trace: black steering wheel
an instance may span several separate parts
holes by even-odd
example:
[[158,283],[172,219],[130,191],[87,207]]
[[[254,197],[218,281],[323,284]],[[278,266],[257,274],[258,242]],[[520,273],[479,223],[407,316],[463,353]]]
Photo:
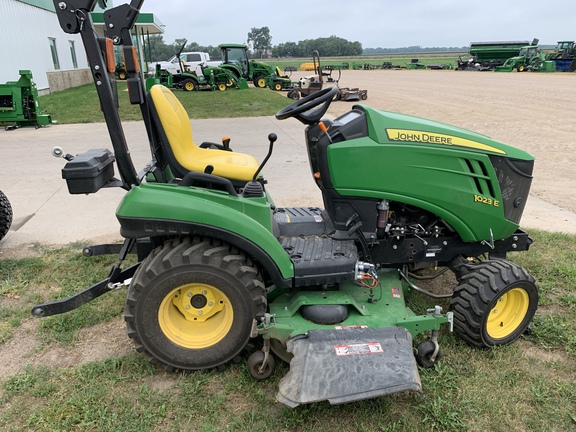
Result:
[[313,93],[301,99],[282,109],[275,114],[276,119],[283,120],[292,117],[294,117],[304,124],[309,125],[317,122],[324,116],[335,96],[339,90],[337,86],[331,86]]

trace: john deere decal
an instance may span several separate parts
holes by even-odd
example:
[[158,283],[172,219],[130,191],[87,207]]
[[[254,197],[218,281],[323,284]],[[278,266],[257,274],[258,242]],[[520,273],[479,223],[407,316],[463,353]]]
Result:
[[402,129],[385,129],[389,140],[394,141],[439,144],[464,147],[492,152],[502,154],[506,154],[503,150],[474,141],[459,137],[436,133]]

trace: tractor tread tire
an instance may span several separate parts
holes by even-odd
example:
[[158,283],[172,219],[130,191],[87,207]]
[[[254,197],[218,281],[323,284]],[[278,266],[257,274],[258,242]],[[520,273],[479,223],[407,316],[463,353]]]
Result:
[[[125,318],[128,336],[132,339],[137,351],[146,355],[152,364],[162,364],[167,371],[178,370],[184,371],[217,369],[224,370],[229,363],[237,363],[246,348],[250,346],[250,331],[252,318],[258,319],[264,315],[267,305],[264,285],[258,269],[248,256],[225,242],[195,237],[168,241],[152,251],[139,267],[130,285],[125,306]],[[224,273],[247,291],[253,316],[249,317],[249,322],[238,323],[239,332],[237,340],[233,341],[234,346],[229,348],[218,342],[216,351],[225,351],[199,356],[194,350],[178,346],[172,342],[164,343],[164,347],[169,347],[168,352],[159,350],[158,344],[152,342],[148,333],[152,321],[154,326],[158,326],[158,309],[153,313],[142,313],[152,296],[147,285],[162,283],[157,281],[180,269],[184,270],[188,266],[200,266],[208,271]],[[160,330],[162,337],[169,340]],[[230,328],[229,333],[236,330]]]
[[0,240],[2,240],[9,230],[12,223],[13,217],[13,213],[12,208],[5,194],[0,190]]
[[[450,308],[454,314],[454,331],[463,339],[473,346],[484,348],[510,344],[523,334],[530,326],[537,307],[539,298],[538,289],[533,277],[521,267],[505,260],[487,260],[471,268],[467,266],[469,271],[461,277],[459,286],[455,290],[450,302]],[[487,333],[486,328],[488,316],[494,307],[497,300],[517,283],[529,295],[529,302],[528,309],[521,323],[507,336],[501,339],[493,339]]]

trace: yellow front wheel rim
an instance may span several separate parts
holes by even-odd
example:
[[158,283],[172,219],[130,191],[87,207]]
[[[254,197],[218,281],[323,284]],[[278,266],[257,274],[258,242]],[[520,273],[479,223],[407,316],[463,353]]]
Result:
[[493,339],[502,339],[512,334],[521,324],[526,316],[529,306],[530,301],[527,291],[521,288],[514,288],[500,296],[495,305],[490,312],[487,321],[486,330],[489,336]]
[[210,285],[198,283],[193,283],[178,287],[165,296],[160,305],[158,312],[158,322],[163,333],[172,342],[182,347],[192,349],[200,349],[212,346],[221,341],[229,332],[232,326],[234,315],[231,303],[227,296],[220,290]]

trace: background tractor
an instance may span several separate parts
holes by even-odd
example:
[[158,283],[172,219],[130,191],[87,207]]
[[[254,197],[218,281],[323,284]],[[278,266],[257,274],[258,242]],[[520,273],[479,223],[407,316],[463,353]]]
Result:
[[292,84],[289,78],[281,73],[280,68],[274,68],[266,63],[248,59],[248,46],[241,44],[220,44],[219,47],[221,51],[222,61],[221,67],[226,69],[233,73],[236,78],[243,78],[253,83],[256,88],[264,88],[268,86],[274,90],[285,90],[290,88]]
[[162,68],[160,63],[155,65],[155,72],[153,77],[149,77],[146,81],[146,89],[149,90],[153,84],[161,84],[171,88],[177,88],[186,91],[209,90],[216,90],[224,91],[230,87],[239,88],[247,88],[245,83],[242,85],[235,75],[227,69],[220,67],[210,66],[206,63],[202,63],[193,70],[181,59],[181,54],[187,42],[185,40],[176,56],[179,62],[179,67],[180,73],[172,73]]
[[515,68],[519,73],[530,69],[527,68],[534,62],[539,62],[544,60],[541,56],[541,51],[537,45],[528,45],[520,49],[519,55],[509,58],[505,61],[503,65],[495,67],[494,70],[498,72],[512,72]]
[[[524,269],[506,259],[507,253],[528,250],[533,240],[518,227],[531,186],[534,159],[529,154],[474,132],[436,122],[359,105],[331,121],[324,117],[339,88],[326,87],[290,104],[275,115],[278,120],[294,118],[302,122],[312,177],[322,194],[324,207],[280,207],[273,202],[262,173],[277,141],[276,133],[268,133],[269,151],[261,163],[249,154],[232,152],[227,145],[200,147],[192,140],[190,119],[172,91],[158,84],[145,91],[129,33],[138,15],[141,0],[106,10],[108,36],[124,47],[130,102],[140,106],[149,140],[152,161],[139,174],[133,165],[119,118],[111,75],[103,78],[101,71],[115,71],[102,49],[112,44],[97,40],[89,14],[96,0],[77,0],[74,9],[62,3],[55,9],[64,32],[81,33],[93,73],[114,152],[102,148],[72,156],[57,148],[54,153],[67,159],[62,173],[72,194],[93,194],[103,187],[118,186],[127,191],[115,212],[125,241],[118,249],[118,260],[105,279],[68,298],[33,306],[32,314],[39,317],[67,312],[112,290],[128,286],[124,313],[128,334],[139,352],[171,371],[222,369],[247,357],[247,369],[256,380],[270,377],[277,359],[290,363],[290,370],[280,382],[276,398],[289,407],[326,400],[335,405],[421,388],[418,366],[432,368],[441,357],[440,329],[451,329],[473,346],[488,348],[512,343],[529,328],[539,300],[538,285]],[[455,275],[453,291],[437,295],[417,285],[419,280],[435,278],[448,271]],[[405,302],[414,290],[433,299],[449,299],[449,312],[438,305],[414,312]],[[137,263],[125,268],[124,261],[129,252],[137,253]],[[89,254],[108,253],[112,247],[88,247]],[[121,178],[114,178],[114,164]]]
[[576,46],[574,41],[559,41],[556,46],[555,51],[551,53],[547,56],[547,60],[555,61],[556,66],[556,70],[563,71],[567,71],[574,72],[576,69],[576,62],[574,61],[576,57]]

